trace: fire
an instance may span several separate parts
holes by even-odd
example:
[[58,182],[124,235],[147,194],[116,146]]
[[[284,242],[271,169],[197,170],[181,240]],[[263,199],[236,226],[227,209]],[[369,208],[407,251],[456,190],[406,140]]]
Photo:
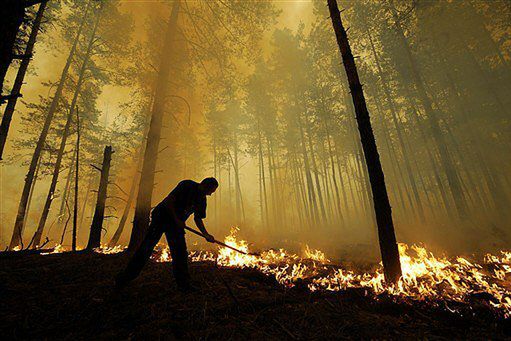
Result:
[[114,254],[122,252],[126,249],[126,247],[121,245],[117,245],[112,247],[104,245],[103,245],[99,248],[94,248],[94,252],[98,253],[107,254]]
[[56,244],[51,252],[45,253],[41,253],[41,255],[55,254],[65,252],[66,250],[64,246],[60,244]]
[[308,245],[305,245],[304,253],[305,257],[305,258],[313,260],[319,262],[324,263],[328,263],[330,259],[327,259],[325,255],[322,251],[314,249],[310,249]]
[[[423,246],[400,244],[399,249],[401,260],[402,276],[396,285],[387,285],[384,280],[383,269],[381,263],[372,272],[358,272],[332,263],[322,251],[313,249],[305,245],[302,257],[282,249],[277,250],[271,249],[263,252],[259,255],[243,254],[224,247],[220,248],[216,254],[209,251],[192,251],[189,256],[193,262],[214,262],[223,267],[253,268],[273,277],[281,284],[288,287],[293,287],[300,281],[306,284],[309,290],[341,291],[350,288],[362,288],[377,295],[386,293],[397,298],[434,301],[441,299],[459,302],[465,302],[475,297],[482,298],[506,317],[511,317],[511,272],[511,252],[503,251],[496,255],[486,254],[481,265],[464,257],[449,258],[436,256]],[[247,242],[236,238],[238,229],[234,227],[224,243],[247,253],[250,251]],[[159,246],[151,258],[159,262],[170,262],[171,256],[168,247]],[[118,245],[114,247],[103,246],[93,250],[98,253],[109,254],[125,251],[125,246]],[[67,250],[61,245],[56,244],[53,251],[42,255],[60,253]]]
[[[435,301],[440,298],[464,303],[474,295],[484,293],[491,306],[499,310],[507,317],[511,316],[511,292],[507,289],[510,284],[508,279],[511,272],[511,252],[503,252],[499,255],[486,255],[481,265],[462,257],[451,259],[436,256],[422,246],[399,244],[403,276],[396,285],[387,285],[384,280],[383,269],[381,264],[371,272],[359,272],[343,268],[339,265],[331,264],[324,253],[318,250],[312,250],[306,245],[303,258],[284,249],[263,251],[260,256],[245,255],[226,248],[220,248],[217,254],[205,251],[195,251],[190,254],[191,261],[213,261],[224,267],[255,268],[265,274],[272,276],[281,284],[290,287],[296,286],[297,281],[302,280],[311,291],[323,290],[340,291],[349,288],[362,288],[377,295],[385,293],[401,298]],[[236,238],[237,229],[233,229],[225,239],[224,243],[249,253],[248,242]],[[168,262],[171,258],[167,248],[163,248],[155,259],[160,262]]]

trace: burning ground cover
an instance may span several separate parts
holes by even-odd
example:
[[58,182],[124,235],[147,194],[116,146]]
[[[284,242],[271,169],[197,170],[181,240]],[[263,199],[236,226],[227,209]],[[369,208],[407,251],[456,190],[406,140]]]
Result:
[[[461,257],[449,258],[436,256],[424,247],[416,245],[399,244],[403,275],[397,285],[391,286],[386,285],[381,264],[370,272],[364,272],[354,269],[346,269],[339,265],[332,264],[321,250],[312,250],[306,245],[302,257],[282,249],[265,251],[258,255],[245,255],[224,247],[219,249],[218,253],[203,251],[195,251],[191,253],[191,261],[211,261],[226,267],[254,268],[265,274],[273,277],[284,286],[306,285],[310,291],[338,291],[354,288],[367,289],[367,293],[375,295],[388,294],[397,299],[410,299],[445,305],[449,309],[456,313],[456,308],[450,308],[446,302],[470,303],[476,300],[483,302],[506,318],[511,316],[511,252],[502,251],[500,255],[486,255],[481,263]],[[245,252],[249,253],[248,242],[236,238],[236,229],[233,229],[224,242]],[[156,261],[166,262],[171,260],[169,250],[164,247],[152,256]]]
[[[273,278],[280,284],[289,288],[297,286],[305,287],[312,292],[321,291],[344,291],[348,289],[363,289],[365,294],[376,298],[380,295],[385,294],[402,301],[422,301],[434,305],[439,305],[454,313],[459,312],[456,304],[484,304],[498,315],[508,319],[511,315],[511,252],[502,251],[497,255],[487,254],[480,262],[462,257],[437,257],[423,246],[400,244],[399,247],[403,276],[396,285],[386,285],[381,264],[371,267],[371,271],[361,271],[359,266],[347,266],[331,262],[322,251],[312,249],[306,244],[301,255],[289,252],[283,249],[276,250],[270,249],[255,255],[250,253],[248,242],[237,237],[238,229],[233,228],[223,242],[247,253],[242,254],[225,247],[219,248],[218,252],[206,251],[190,251],[191,262],[212,262],[221,267],[240,268],[251,268]],[[171,262],[171,257],[168,247],[160,245],[151,258],[157,262]],[[126,247],[118,245],[113,247],[104,246],[93,250],[97,253],[112,254],[123,252]],[[66,252],[65,248],[57,244],[53,250],[42,255]]]
[[[122,247],[97,249],[94,253],[64,253],[62,248],[46,255],[16,253],[0,254],[0,332],[7,338],[39,339],[43,338],[86,339],[164,338],[213,339],[327,339],[345,337],[368,339],[418,338],[503,338],[510,335],[509,320],[503,316],[507,309],[489,304],[498,296],[485,291],[482,283],[477,289],[473,278],[496,285],[495,290],[504,290],[509,267],[509,253],[486,257],[480,265],[454,259],[444,266],[444,258],[433,258],[428,252],[422,266],[413,267],[418,287],[430,288],[436,292],[413,290],[411,282],[404,280],[401,292],[393,292],[382,285],[378,265],[360,272],[358,265],[339,265],[320,252],[306,247],[300,255],[280,250],[267,250],[259,257],[242,255],[220,248],[217,253],[192,251],[191,275],[202,289],[198,294],[182,294],[176,290],[169,269],[170,256],[165,248],[158,250],[140,276],[120,294],[112,294],[113,276],[121,269],[127,260]],[[441,273],[467,271],[465,276],[453,276],[452,283],[473,286],[456,294],[449,281],[440,282]],[[225,242],[247,250],[248,244],[231,235]],[[401,251],[410,255],[410,264],[418,263],[414,247]],[[423,274],[438,267],[443,271],[430,278]],[[407,259],[403,257],[403,271],[408,274]]]

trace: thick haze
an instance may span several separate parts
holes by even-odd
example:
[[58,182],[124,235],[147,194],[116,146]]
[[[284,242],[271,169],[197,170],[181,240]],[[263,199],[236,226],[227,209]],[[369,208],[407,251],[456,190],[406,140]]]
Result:
[[[240,227],[240,235],[259,247],[299,248],[306,244],[327,250],[327,254],[356,256],[360,251],[377,253],[372,199],[350,96],[325,1],[182,1],[172,52],[162,57],[171,67],[155,176],[153,207],[182,179],[198,180],[213,175],[220,181],[219,191],[209,198],[206,225],[219,240],[234,226]],[[392,207],[398,242],[418,243],[449,252],[482,252],[511,247],[511,135],[511,7],[507,1],[386,1],[339,1],[354,53],[367,100]],[[83,149],[81,162],[79,246],[86,244],[100,174],[89,165],[100,164],[103,147],[110,143],[114,150],[106,221],[103,240],[106,244],[116,230],[132,182],[137,180],[138,161],[145,144],[157,72],[172,1],[108,1],[99,25],[97,42],[79,103],[83,118]],[[87,1],[69,1],[54,11],[39,38],[13,122],[0,170],[0,247],[5,248],[11,237],[23,182],[48,101],[52,96]],[[56,150],[62,134],[67,104],[62,105],[54,120],[33,193],[24,234],[25,244],[29,242],[36,228],[48,188]],[[53,244],[59,242],[72,204],[72,195],[62,202],[76,135],[73,127],[45,232]],[[71,99],[81,51],[72,67],[74,73],[65,90],[66,103]],[[120,241],[126,245],[131,231],[132,211]],[[94,15],[85,19],[87,36],[91,30]],[[87,39],[82,37],[78,49],[83,51]],[[17,68],[10,69],[9,88]],[[71,244],[68,232],[64,245]]]

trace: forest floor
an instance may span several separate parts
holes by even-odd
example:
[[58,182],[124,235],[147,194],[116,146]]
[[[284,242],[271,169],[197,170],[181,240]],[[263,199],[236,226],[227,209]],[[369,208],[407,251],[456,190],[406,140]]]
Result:
[[415,338],[426,339],[502,339],[511,337],[511,321],[497,318],[486,310],[477,311],[468,306],[464,314],[454,313],[433,304],[414,302],[395,302],[391,298],[366,296],[362,290],[351,290],[337,293],[325,292],[310,292],[304,288],[285,288],[272,279],[254,270],[246,269],[218,268],[210,262],[190,263],[191,275],[202,288],[198,293],[185,294],[176,290],[169,263],[150,262],[139,278],[118,294],[112,289],[113,277],[126,261],[124,254],[79,254],[64,253],[47,255],[0,254],[0,334],[4,340],[17,339],[262,339],[329,339],[336,338],[377,339]]

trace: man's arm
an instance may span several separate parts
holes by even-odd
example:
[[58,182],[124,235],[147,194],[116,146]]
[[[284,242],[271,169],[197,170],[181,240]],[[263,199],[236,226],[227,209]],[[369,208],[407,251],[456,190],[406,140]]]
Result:
[[207,241],[212,243],[216,240],[215,239],[211,234],[210,235],[206,229],[202,219],[199,215],[195,214],[194,215],[194,221],[196,225],[204,236]]

